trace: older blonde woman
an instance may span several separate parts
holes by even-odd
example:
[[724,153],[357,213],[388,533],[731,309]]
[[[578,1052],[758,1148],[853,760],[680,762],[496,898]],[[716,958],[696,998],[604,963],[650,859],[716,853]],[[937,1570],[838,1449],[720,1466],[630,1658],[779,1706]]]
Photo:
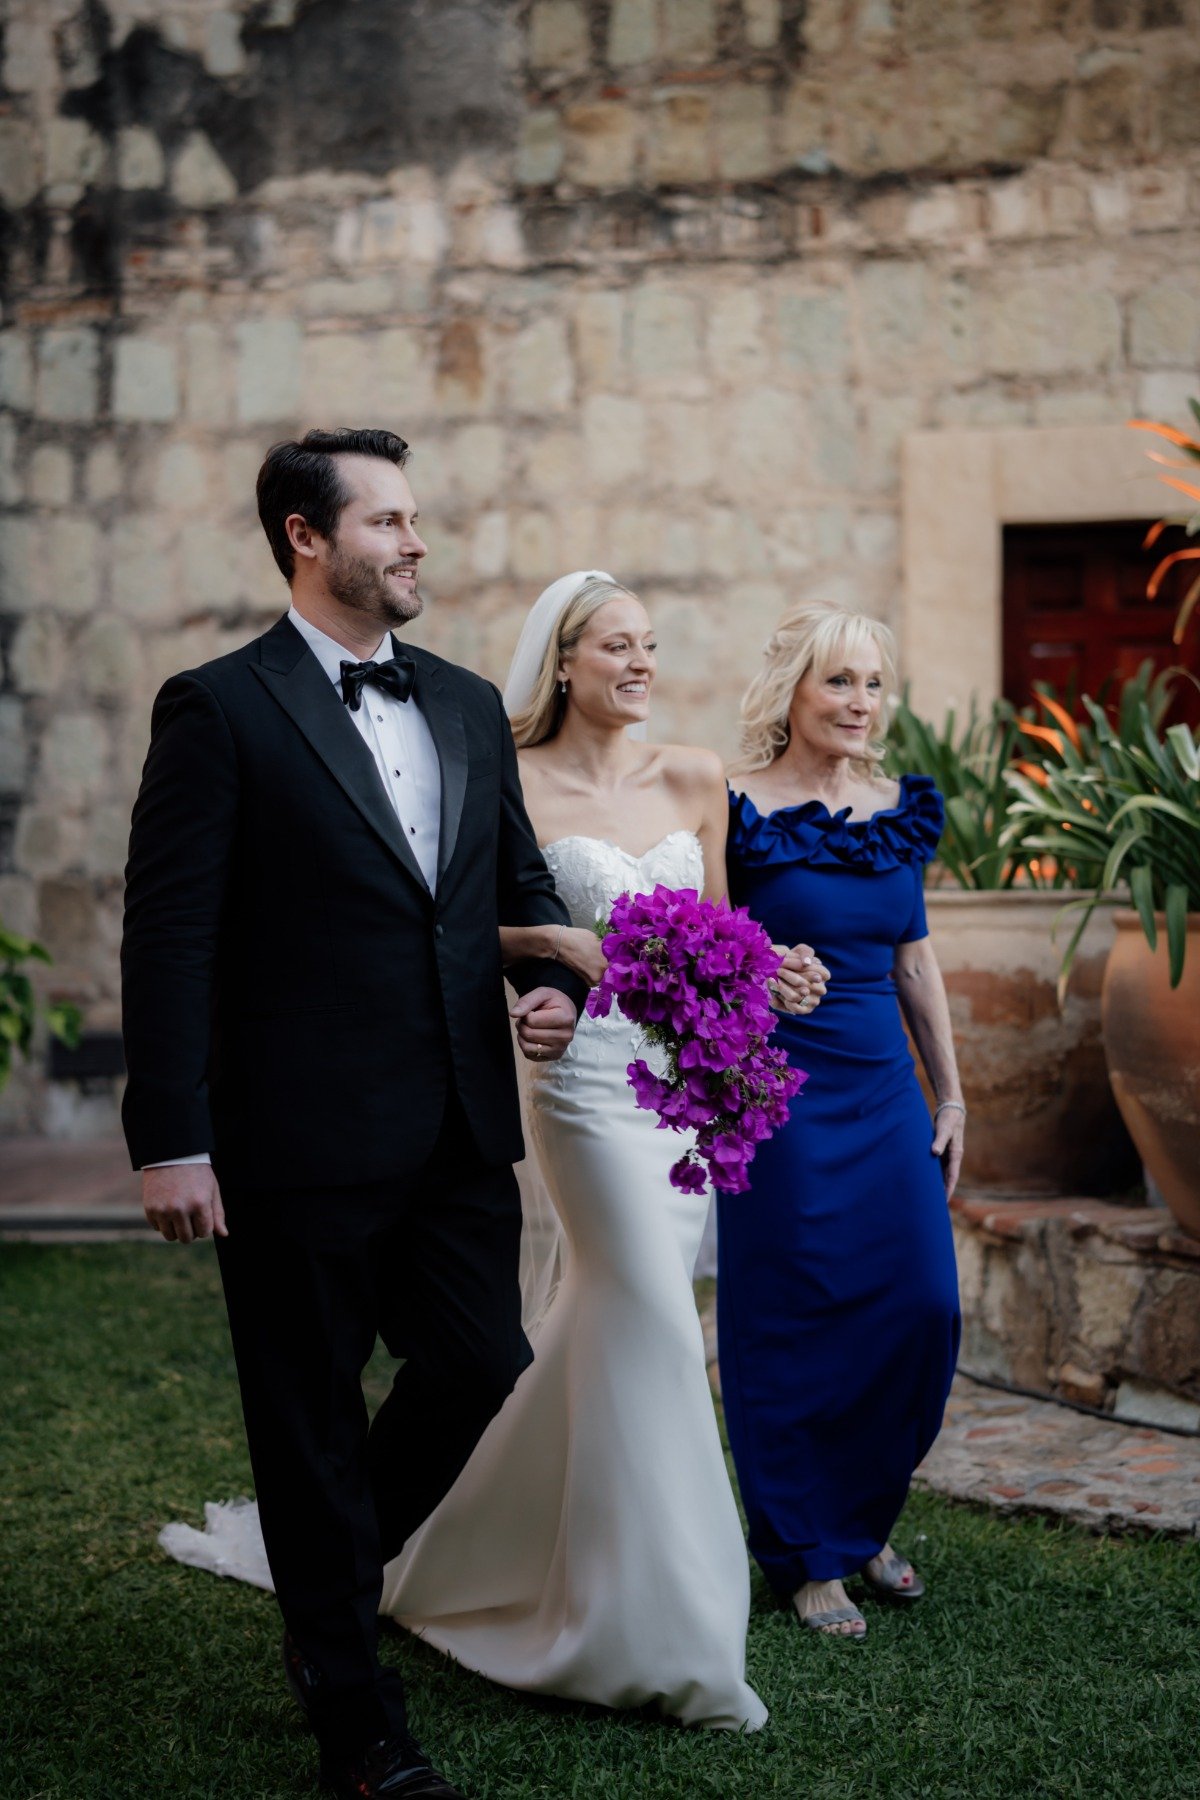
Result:
[[[789,614],[767,644],[764,666],[743,701],[743,752],[733,777],[727,859],[731,894],[779,940],[808,939],[830,967],[829,995],[810,1019],[781,1018],[777,1037],[810,1076],[787,1127],[761,1148],[751,1170],[752,1192],[720,1200],[718,1300],[721,1375],[729,1433],[755,1555],[774,1588],[813,1630],[861,1642],[867,1625],[842,1583],[858,1572],[885,1597],[913,1601],[925,1590],[917,1573],[888,1543],[912,1476],[939,1429],[960,1338],[957,1282],[947,1203],[957,1179],[965,1121],[944,988],[926,927],[921,878],[942,831],[943,802],[927,777],[883,778],[879,768],[886,693],[893,678],[892,639],[879,622],[831,605],[810,602]],[[938,1099],[932,1122],[921,1093],[902,1025],[903,1011]]]

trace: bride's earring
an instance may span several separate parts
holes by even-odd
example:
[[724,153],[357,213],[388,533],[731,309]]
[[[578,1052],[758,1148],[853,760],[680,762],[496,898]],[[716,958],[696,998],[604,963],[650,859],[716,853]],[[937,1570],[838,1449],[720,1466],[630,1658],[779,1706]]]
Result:
[[561,697],[565,698],[567,694],[567,684],[565,680],[559,682],[559,690]]

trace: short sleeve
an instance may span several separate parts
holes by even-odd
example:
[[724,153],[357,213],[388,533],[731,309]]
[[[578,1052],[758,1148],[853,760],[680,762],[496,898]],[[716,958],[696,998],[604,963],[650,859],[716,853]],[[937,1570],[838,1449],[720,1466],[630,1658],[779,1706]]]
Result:
[[897,943],[908,943],[918,941],[928,936],[928,927],[925,908],[923,883],[924,865],[918,863],[911,865],[914,890],[912,911],[908,922]]

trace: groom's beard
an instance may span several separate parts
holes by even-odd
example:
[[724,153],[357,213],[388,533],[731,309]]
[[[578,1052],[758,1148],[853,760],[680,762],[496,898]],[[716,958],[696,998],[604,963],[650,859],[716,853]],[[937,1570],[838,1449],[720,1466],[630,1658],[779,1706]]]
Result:
[[[369,562],[338,550],[335,544],[326,570],[327,585],[333,597],[348,608],[388,627],[403,625],[419,616],[423,609],[423,599],[415,583],[411,593],[406,596],[399,595],[389,584],[386,571],[381,571]],[[409,565],[398,564],[391,567],[396,571]]]

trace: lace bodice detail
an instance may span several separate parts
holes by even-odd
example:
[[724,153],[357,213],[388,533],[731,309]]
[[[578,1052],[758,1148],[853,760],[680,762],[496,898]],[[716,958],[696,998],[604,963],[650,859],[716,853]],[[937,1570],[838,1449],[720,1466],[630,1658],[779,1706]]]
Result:
[[591,929],[610,912],[613,902],[624,892],[651,892],[656,884],[677,888],[704,888],[704,865],[701,844],[693,831],[674,830],[638,857],[605,840],[584,836],[566,836],[544,847],[543,854],[574,926]]

